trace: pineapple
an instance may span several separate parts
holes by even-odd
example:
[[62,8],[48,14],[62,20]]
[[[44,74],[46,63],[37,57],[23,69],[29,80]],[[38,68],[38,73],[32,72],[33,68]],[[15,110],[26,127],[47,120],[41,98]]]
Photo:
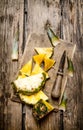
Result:
[[46,48],[44,48],[36,47],[35,50],[38,54],[45,54],[46,59],[47,58],[50,58],[53,54],[54,51],[52,47]]
[[44,65],[44,70],[47,71],[54,65],[55,61],[54,60],[49,58],[45,58],[44,60],[45,66]]
[[29,62],[25,64],[20,71],[20,73],[25,75],[30,76],[32,68],[32,59],[28,61]]
[[34,59],[35,63],[39,64],[39,65],[43,62],[45,54],[41,54],[33,56],[33,61]]
[[34,105],[32,112],[34,114],[32,115],[36,118],[34,119],[40,120],[41,119],[53,110],[54,110],[54,107],[49,103],[41,99]]
[[39,64],[35,64],[35,65],[32,71],[31,75],[37,74],[40,73],[45,73],[46,74],[46,78],[50,78],[49,77],[48,73],[47,73],[41,68]]
[[25,95],[24,96],[21,92],[19,95],[20,99],[27,104],[33,105],[37,103],[40,99],[47,100],[48,100],[48,97],[43,93],[44,92],[40,90],[39,92],[29,96]]
[[14,87],[16,91],[26,95],[31,95],[37,92],[41,89],[42,89],[42,88],[44,85],[46,80],[46,76],[45,73],[38,73],[40,74],[36,74],[28,77],[23,78],[19,78],[13,82],[14,86]]

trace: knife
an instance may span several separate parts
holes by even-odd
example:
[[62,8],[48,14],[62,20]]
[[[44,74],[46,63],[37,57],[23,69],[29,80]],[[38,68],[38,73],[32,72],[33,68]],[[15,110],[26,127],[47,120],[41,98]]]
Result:
[[51,94],[52,98],[57,98],[57,100],[60,96],[61,92],[62,78],[63,79],[64,68],[66,55],[66,51],[64,51],[61,58],[58,71],[57,74],[57,76],[53,86]]

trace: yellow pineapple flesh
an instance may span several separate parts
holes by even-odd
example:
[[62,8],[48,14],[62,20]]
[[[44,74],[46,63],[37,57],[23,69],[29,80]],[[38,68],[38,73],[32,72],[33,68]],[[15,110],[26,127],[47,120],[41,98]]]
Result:
[[34,59],[35,63],[39,64],[39,65],[43,62],[45,54],[41,54],[33,56],[33,61]]
[[43,93],[44,92],[40,90],[39,92],[34,94],[30,96],[25,95],[21,94],[19,94],[20,99],[27,104],[29,104],[33,105],[37,103],[40,99],[47,100],[48,100],[48,97]]
[[45,65],[44,66],[44,70],[47,71],[54,65],[55,61],[54,60],[49,58],[45,58],[44,61]]
[[30,60],[24,65],[20,71],[22,75],[23,74],[29,76],[30,76],[32,68],[32,59]]
[[45,54],[46,59],[47,58],[50,58],[52,55],[54,51],[52,47],[43,48],[37,47],[36,46],[35,51],[39,54]]

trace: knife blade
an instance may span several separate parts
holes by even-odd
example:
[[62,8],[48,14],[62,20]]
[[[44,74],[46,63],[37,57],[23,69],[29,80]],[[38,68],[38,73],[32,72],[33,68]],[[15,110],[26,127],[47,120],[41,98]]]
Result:
[[51,96],[54,98],[59,98],[61,93],[61,88],[63,76],[64,70],[65,61],[66,55],[66,51],[64,51],[61,58],[59,65],[58,72],[57,71],[57,76],[52,89]]

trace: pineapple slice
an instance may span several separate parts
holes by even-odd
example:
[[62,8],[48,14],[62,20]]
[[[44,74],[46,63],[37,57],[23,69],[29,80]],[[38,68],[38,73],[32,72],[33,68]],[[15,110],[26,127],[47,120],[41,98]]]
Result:
[[30,76],[32,68],[32,59],[28,61],[29,62],[25,64],[20,71],[22,75],[23,74],[29,76]]
[[27,104],[29,104],[33,105],[37,103],[40,99],[47,100],[48,100],[48,97],[43,93],[44,92],[40,90],[39,92],[34,94],[30,96],[25,95],[21,94],[19,94],[20,99]]
[[53,59],[45,58],[44,59],[44,64],[45,62],[44,70],[47,71],[54,65],[55,61]]
[[36,63],[32,71],[31,75],[38,74],[38,73],[42,73],[44,71],[40,66],[40,65]]
[[23,78],[19,78],[13,82],[14,86],[13,87],[16,91],[17,92],[27,95],[25,94],[30,95],[31,95],[38,92],[40,90],[40,88],[41,90],[44,85],[46,80],[46,76],[45,73],[38,73],[40,74],[36,74],[28,77]]
[[38,64],[40,65],[43,61],[44,59],[45,54],[41,54],[33,56],[34,61]]
[[47,58],[50,58],[52,55],[54,51],[52,47],[46,48],[44,48],[36,47],[35,50],[38,54],[45,54],[46,59]]
[[31,75],[37,74],[40,73],[45,73],[47,79],[48,78],[49,78],[48,72],[47,74],[40,66],[38,66],[40,65],[36,63],[32,71]]
[[54,110],[54,107],[49,103],[44,100],[40,99],[34,106],[32,110],[32,113],[35,118],[35,119],[40,120],[41,119],[48,114],[53,110]]

